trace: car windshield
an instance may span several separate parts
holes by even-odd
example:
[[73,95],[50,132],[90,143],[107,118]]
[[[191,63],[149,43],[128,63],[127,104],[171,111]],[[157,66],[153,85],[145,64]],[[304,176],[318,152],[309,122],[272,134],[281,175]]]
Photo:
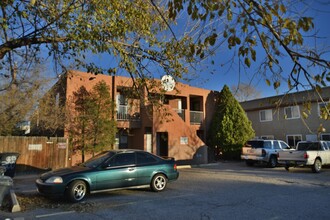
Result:
[[81,164],[79,165],[82,166],[88,167],[90,168],[94,168],[100,165],[101,164],[107,159],[113,156],[115,154],[112,152],[105,152],[101,153]]

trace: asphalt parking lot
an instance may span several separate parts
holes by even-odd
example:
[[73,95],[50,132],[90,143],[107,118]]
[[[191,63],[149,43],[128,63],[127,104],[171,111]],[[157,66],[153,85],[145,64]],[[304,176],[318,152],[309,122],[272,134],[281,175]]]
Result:
[[[72,205],[62,201],[58,201],[50,206],[41,206],[37,204],[22,212],[16,213],[0,212],[3,218],[20,219],[111,219],[228,219],[329,219],[330,205],[329,201],[330,191],[330,168],[324,168],[320,174],[312,173],[310,169],[302,168],[295,168],[288,172],[282,167],[270,168],[263,166],[248,167],[242,162],[221,162],[197,167],[181,167],[179,181],[171,182],[165,192],[155,193],[147,189],[117,191],[90,195],[84,202]],[[18,194],[34,195],[34,180],[36,176],[32,175],[26,176],[19,175],[14,178],[14,187]]]

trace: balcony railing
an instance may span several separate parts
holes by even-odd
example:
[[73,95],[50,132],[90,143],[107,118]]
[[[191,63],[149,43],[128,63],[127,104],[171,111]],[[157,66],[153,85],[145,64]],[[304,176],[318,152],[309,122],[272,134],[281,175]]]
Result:
[[190,111],[190,123],[193,124],[201,124],[203,121],[203,112],[201,111]]
[[140,113],[138,112],[136,112],[132,114],[129,110],[129,106],[125,105],[119,105],[117,111],[117,120],[120,121],[126,120],[127,122],[127,120],[134,121],[134,120],[136,121],[140,120]]
[[117,120],[129,120],[130,115],[128,113],[128,106],[126,105],[119,105],[117,111]]

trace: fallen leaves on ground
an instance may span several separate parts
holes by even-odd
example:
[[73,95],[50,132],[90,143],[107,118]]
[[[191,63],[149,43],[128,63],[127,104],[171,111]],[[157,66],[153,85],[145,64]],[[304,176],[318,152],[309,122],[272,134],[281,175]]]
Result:
[[[87,202],[74,203],[70,203],[66,201],[63,199],[50,199],[46,198],[39,194],[16,194],[16,196],[22,212],[32,210],[39,208],[52,209],[56,209],[80,212],[89,212],[93,211],[96,207],[95,203]],[[9,211],[10,209],[10,202],[9,198],[5,198],[1,207],[2,212],[3,211]]]

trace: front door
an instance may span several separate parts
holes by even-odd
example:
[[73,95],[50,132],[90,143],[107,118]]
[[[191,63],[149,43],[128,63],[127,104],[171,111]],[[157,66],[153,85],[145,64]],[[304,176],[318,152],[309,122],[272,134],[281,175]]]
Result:
[[166,132],[157,132],[157,154],[160,156],[167,157],[168,155],[168,133]]

